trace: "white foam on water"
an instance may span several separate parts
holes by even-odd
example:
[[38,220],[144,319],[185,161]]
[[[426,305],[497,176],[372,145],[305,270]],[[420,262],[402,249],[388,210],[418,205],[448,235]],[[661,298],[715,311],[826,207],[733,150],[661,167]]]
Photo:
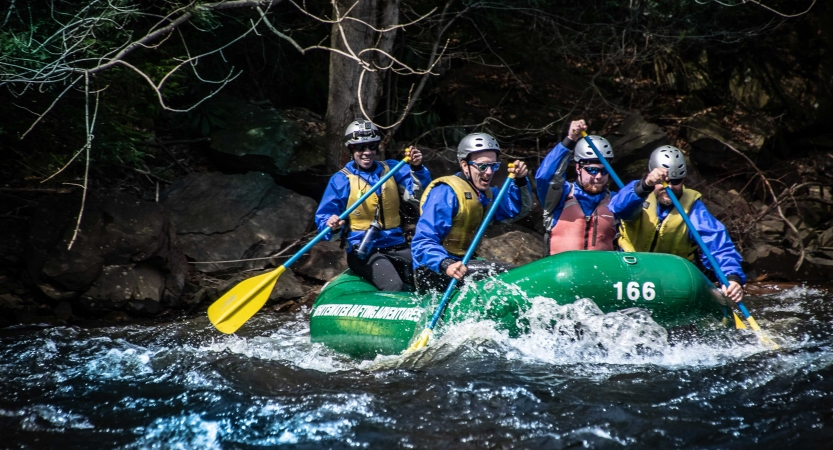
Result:
[[231,335],[215,338],[199,347],[199,351],[218,352],[229,352],[255,358],[286,363],[304,369],[309,369],[325,372],[331,372],[354,369],[358,363],[320,344],[314,344],[310,343],[309,326],[309,312],[305,310],[296,313],[288,318],[280,318],[277,325],[274,319],[264,318],[254,326],[262,328],[266,325],[270,331],[267,336],[246,337],[235,335]]
[[0,409],[0,417],[20,418],[20,430],[40,432],[46,431],[51,432],[63,432],[69,429],[93,429],[95,428],[85,416],[68,411],[62,409],[53,405],[34,405],[15,410],[10,410]]
[[695,341],[672,345],[668,340],[668,332],[653,320],[646,310],[634,310],[626,314],[618,311],[605,314],[590,299],[583,299],[564,305],[545,297],[530,298],[532,307],[521,316],[521,320],[528,323],[528,332],[516,337],[496,328],[496,324],[490,321],[466,321],[447,328],[434,336],[425,349],[408,354],[377,357],[374,361],[363,364],[362,368],[374,370],[398,367],[422,367],[432,365],[459,354],[459,350],[466,347],[522,363],[566,366],[578,364],[596,364],[604,366],[589,376],[607,377],[619,371],[613,368],[606,374],[609,366],[642,366],[649,364],[664,366],[668,368],[718,366],[769,350],[754,339],[721,340],[717,343]]
[[221,422],[205,420],[197,414],[186,415],[156,419],[150,425],[135,429],[134,433],[142,436],[134,442],[123,447],[129,449],[161,448],[170,449],[219,449],[223,448],[219,441],[220,429],[224,427]]
[[153,373],[150,364],[152,353],[146,349],[132,347],[124,349],[113,348],[101,351],[88,360],[84,369],[86,376],[92,378],[120,380],[129,379],[134,379],[141,376]]

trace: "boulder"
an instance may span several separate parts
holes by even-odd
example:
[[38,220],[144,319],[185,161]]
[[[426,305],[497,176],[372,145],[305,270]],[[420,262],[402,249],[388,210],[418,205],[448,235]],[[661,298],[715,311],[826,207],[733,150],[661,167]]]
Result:
[[285,175],[302,171],[325,163],[325,129],[323,120],[309,110],[298,108],[278,110],[270,107],[264,107],[233,99],[221,99],[213,102],[205,107],[208,113],[222,117],[222,127],[216,129],[210,134],[211,156],[227,170],[237,172],[259,171],[275,175]]
[[520,266],[538,260],[545,256],[542,236],[524,228],[511,224],[498,224],[490,226],[477,249],[477,256],[489,260],[502,262]]
[[611,135],[606,137],[613,147],[617,166],[625,166],[637,160],[647,160],[653,150],[662,145],[671,145],[670,141],[663,130],[657,125],[646,121],[640,114],[632,114],[627,116],[620,126]]
[[340,247],[340,241],[321,241],[311,248],[309,252],[298,260],[297,264],[294,268],[296,272],[305,276],[323,281],[329,281],[347,269],[346,251]]
[[[270,262],[268,258],[286,245],[300,239],[311,224],[317,206],[315,201],[276,185],[270,176],[260,172],[253,172],[237,175],[227,175],[216,173],[194,173],[173,183],[162,195],[160,201],[170,212],[181,245],[186,255],[197,263],[193,266],[201,272],[232,272],[247,269],[264,269]],[[238,260],[264,258],[254,261]],[[235,261],[219,263],[213,261]]]
[[7,326],[12,324],[21,322],[25,323],[35,319],[38,315],[39,306],[30,300],[23,299],[13,294],[0,294],[0,326]]
[[110,265],[103,267],[101,274],[88,290],[81,295],[78,300],[82,307],[89,311],[118,310],[125,308],[136,312],[141,311],[153,314],[160,310],[160,303],[165,287],[165,280],[162,274],[151,266],[144,264]]
[[753,281],[776,280],[796,281],[829,280],[829,275],[833,269],[833,260],[806,255],[801,267],[796,272],[795,267],[800,255],[796,250],[790,249],[786,250],[764,243],[759,243],[754,247],[743,252],[743,258],[746,272],[749,279]]
[[[57,302],[71,300],[83,303],[88,311],[105,311],[119,309],[137,297],[154,303],[133,309],[151,312],[159,310],[161,305],[175,305],[179,302],[188,269],[184,255],[178,247],[168,214],[160,204],[140,200],[124,193],[105,194],[89,193],[79,231],[70,248],[69,243],[73,239],[77,203],[51,197],[43,199],[34,211],[29,232],[27,263],[30,277],[44,294]],[[151,289],[145,284],[145,280],[153,280]]]
[[771,96],[767,89],[768,83],[762,79],[763,75],[753,72],[751,67],[745,69],[738,67],[732,73],[729,83],[729,90],[732,96],[738,101],[753,110],[759,110],[764,108],[770,102]]

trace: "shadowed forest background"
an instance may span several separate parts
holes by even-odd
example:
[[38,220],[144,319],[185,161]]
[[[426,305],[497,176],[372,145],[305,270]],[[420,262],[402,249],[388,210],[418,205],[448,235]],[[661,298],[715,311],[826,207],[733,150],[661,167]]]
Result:
[[[406,146],[419,146],[434,177],[454,173],[456,143],[467,133],[483,130],[499,138],[505,157],[523,159],[534,170],[554,144],[562,140],[570,120],[586,119],[590,133],[608,137],[617,155],[613,165],[625,183],[644,174],[648,153],[661,144],[675,145],[686,153],[694,170],[686,183],[703,192],[706,205],[727,225],[755,280],[826,280],[833,271],[833,101],[833,59],[828,55],[833,37],[833,11],[825,1],[539,1],[447,2],[391,0],[299,3],[279,0],[181,1],[10,1],[0,9],[0,155],[0,252],[0,307],[11,311],[9,323],[107,313],[157,315],[172,311],[193,311],[211,301],[243,271],[261,270],[293,252],[311,229],[312,214],[330,175],[347,161],[341,134],[348,122],[363,115],[381,126],[386,134],[381,157],[400,159]],[[281,309],[313,300],[318,286],[340,270],[300,266],[294,284],[275,295]],[[539,205],[527,219],[506,233],[541,234]],[[209,263],[260,258],[260,262]]]

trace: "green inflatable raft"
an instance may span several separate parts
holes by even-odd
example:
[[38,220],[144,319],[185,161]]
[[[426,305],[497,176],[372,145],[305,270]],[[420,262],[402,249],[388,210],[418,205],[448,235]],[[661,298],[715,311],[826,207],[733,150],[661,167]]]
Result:
[[[551,256],[469,285],[453,294],[442,319],[442,326],[448,326],[469,319],[491,321],[514,337],[527,331],[521,315],[531,307],[531,299],[541,295],[564,305],[583,298],[592,299],[604,313],[636,307],[650,310],[654,321],[666,328],[693,324],[709,316],[722,317],[723,297],[710,281],[690,262],[677,256],[665,254],[588,251],[573,251]],[[348,270],[324,286],[310,313],[311,340],[356,358],[372,358],[378,354],[397,354],[403,352],[421,332],[432,315],[441,295],[436,293],[421,295],[411,292],[380,292],[371,284]]]

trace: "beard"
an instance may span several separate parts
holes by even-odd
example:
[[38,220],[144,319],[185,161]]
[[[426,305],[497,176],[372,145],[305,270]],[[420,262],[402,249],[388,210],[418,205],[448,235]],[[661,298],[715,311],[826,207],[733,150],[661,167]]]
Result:
[[657,199],[660,204],[664,206],[669,206],[673,205],[673,202],[667,192],[663,190],[664,191],[660,191],[657,195]]
[[589,183],[581,186],[582,188],[587,194],[594,195],[601,193],[605,190],[606,186],[605,184],[591,184]]

